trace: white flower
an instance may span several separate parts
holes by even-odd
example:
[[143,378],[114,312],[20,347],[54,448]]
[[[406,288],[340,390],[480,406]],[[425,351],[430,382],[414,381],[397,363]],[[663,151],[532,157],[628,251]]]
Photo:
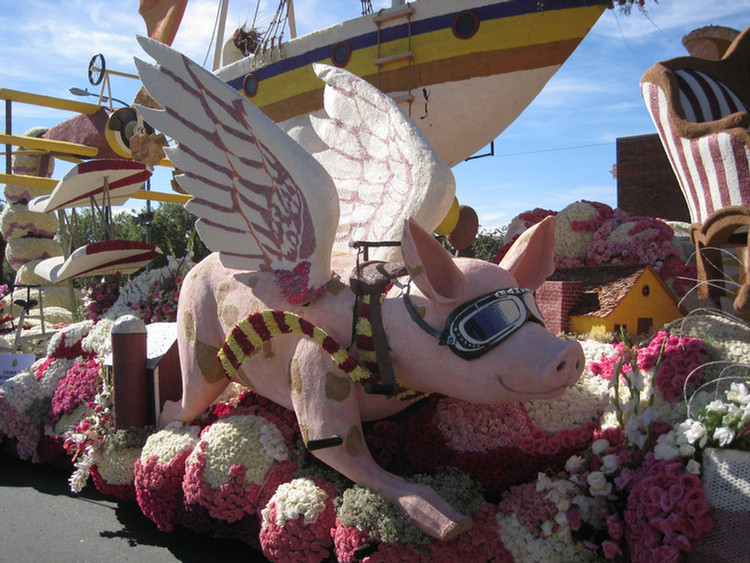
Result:
[[541,492],[545,490],[552,490],[554,486],[551,478],[545,473],[539,471],[537,479],[536,491]]
[[722,447],[727,445],[731,443],[735,436],[734,432],[731,428],[725,427],[720,427],[715,430],[713,438],[718,441],[719,441],[719,445]]
[[679,455],[684,458],[691,457],[695,452],[695,447],[689,444],[680,444],[679,447]]
[[607,439],[599,439],[594,441],[591,446],[593,454],[599,456],[603,453],[608,449],[610,445]]
[[728,407],[723,401],[719,400],[714,400],[709,403],[706,407],[707,412],[723,413],[727,412]]
[[200,428],[194,425],[188,425],[180,421],[173,421],[163,429],[149,436],[141,452],[141,462],[145,463],[151,455],[157,455],[157,464],[167,464],[182,451],[191,451],[197,442]]
[[681,454],[675,444],[675,435],[674,431],[671,431],[658,437],[654,452],[656,459],[666,460],[676,458]]
[[600,471],[595,471],[590,473],[587,479],[587,484],[588,484],[592,494],[596,496],[609,494],[612,489],[612,484],[607,479],[604,473]]
[[576,455],[572,455],[566,462],[565,466],[565,470],[570,473],[574,471],[582,468],[584,464],[584,461],[583,457]]
[[276,524],[283,527],[287,521],[295,520],[300,516],[304,516],[303,522],[308,525],[316,521],[318,517],[326,508],[325,502],[329,495],[309,478],[297,478],[290,482],[281,484],[269,501],[265,508],[261,512],[263,529],[266,529],[270,523],[270,512],[272,503],[276,505]]
[[[288,459],[288,451],[285,445],[285,439],[278,427],[266,418],[254,415],[232,415],[221,419],[209,427],[201,436],[201,441],[206,442],[205,453],[206,467],[204,475],[205,481],[215,489],[228,482],[232,465],[242,465],[245,469],[245,482],[259,485],[263,484],[267,471],[275,462]],[[198,447],[189,455],[188,464],[197,462]]]
[[699,421],[691,419],[687,419],[677,426],[679,444],[681,436],[688,444],[694,444],[697,442],[700,447],[704,447],[706,445],[708,437],[706,427]]
[[730,389],[727,393],[727,398],[732,401],[745,405],[750,404],[750,392],[747,387],[744,383],[738,383],[734,382],[730,384]]
[[696,461],[692,459],[687,462],[686,467],[686,471],[694,475],[700,475],[701,468],[700,464]]
[[[571,500],[567,498],[563,497],[558,500],[556,506],[558,513],[564,516],[566,512],[570,509],[571,505]],[[567,518],[564,519],[567,521]]]
[[619,465],[619,460],[616,454],[610,454],[602,457],[602,471],[606,474],[612,473],[618,469]]
[[643,375],[639,369],[635,369],[628,375],[628,379],[633,388],[640,392],[644,389],[644,379]]

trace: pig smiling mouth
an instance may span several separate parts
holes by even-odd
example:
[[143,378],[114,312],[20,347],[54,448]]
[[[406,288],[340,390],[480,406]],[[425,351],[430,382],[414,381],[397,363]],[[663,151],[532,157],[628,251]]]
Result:
[[524,391],[515,389],[509,386],[504,382],[503,375],[498,375],[496,378],[500,385],[508,391],[512,393],[523,395],[527,395],[544,396],[561,394],[570,387],[570,385],[564,384],[554,388],[544,391]]

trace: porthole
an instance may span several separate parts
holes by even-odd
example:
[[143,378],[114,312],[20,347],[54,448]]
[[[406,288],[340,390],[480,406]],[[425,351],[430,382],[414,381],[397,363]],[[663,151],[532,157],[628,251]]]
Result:
[[257,94],[259,85],[257,77],[252,73],[248,73],[245,77],[243,81],[243,90],[246,96],[253,97]]
[[650,288],[648,285],[644,285],[642,288],[641,292],[644,297],[645,297],[649,296],[650,292]]
[[351,49],[350,45],[346,42],[339,42],[333,46],[331,53],[331,59],[334,65],[341,68],[345,67],[348,63],[351,57]]
[[479,28],[480,20],[477,14],[472,10],[467,10],[457,13],[454,17],[452,23],[452,30],[455,36],[460,39],[468,39],[474,36],[477,32]]

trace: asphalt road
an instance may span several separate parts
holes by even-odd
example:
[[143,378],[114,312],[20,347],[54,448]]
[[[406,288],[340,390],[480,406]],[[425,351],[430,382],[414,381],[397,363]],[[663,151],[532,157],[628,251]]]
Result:
[[51,466],[24,462],[7,453],[0,451],[0,563],[100,563],[105,561],[161,563],[178,561],[187,563],[211,561],[261,563],[268,561],[243,542],[232,540],[220,540],[179,528],[169,533],[160,532],[152,522],[143,515],[135,502],[123,502],[101,495],[91,483],[78,495],[69,490],[67,479],[70,473]]

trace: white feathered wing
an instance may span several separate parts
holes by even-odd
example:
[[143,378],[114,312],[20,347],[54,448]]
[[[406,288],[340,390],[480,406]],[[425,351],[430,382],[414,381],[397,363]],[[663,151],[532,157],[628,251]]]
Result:
[[138,108],[144,119],[177,142],[177,148],[167,149],[169,158],[182,173],[177,179],[185,191],[194,197],[185,207],[200,218],[196,224],[200,236],[210,249],[219,252],[224,265],[232,269],[273,271],[277,273],[281,290],[291,302],[306,302],[322,289],[331,277],[331,251],[339,216],[337,191],[328,173],[317,161],[253,105],[225,83],[183,55],[167,46],[144,37],[138,37],[141,47],[158,62],[159,67],[136,59],[136,66],[146,89],[165,110]]
[[[309,122],[314,134],[299,127],[294,136],[326,169],[337,187],[341,214],[333,250],[347,252],[350,241],[401,241],[404,219],[411,217],[428,232],[432,232],[448,213],[455,196],[455,181],[451,171],[421,130],[394,100],[364,80],[343,69],[321,64],[313,64],[314,72],[327,83],[324,93],[324,117],[310,115]],[[373,251],[371,256],[383,259],[396,259],[399,249]]]

